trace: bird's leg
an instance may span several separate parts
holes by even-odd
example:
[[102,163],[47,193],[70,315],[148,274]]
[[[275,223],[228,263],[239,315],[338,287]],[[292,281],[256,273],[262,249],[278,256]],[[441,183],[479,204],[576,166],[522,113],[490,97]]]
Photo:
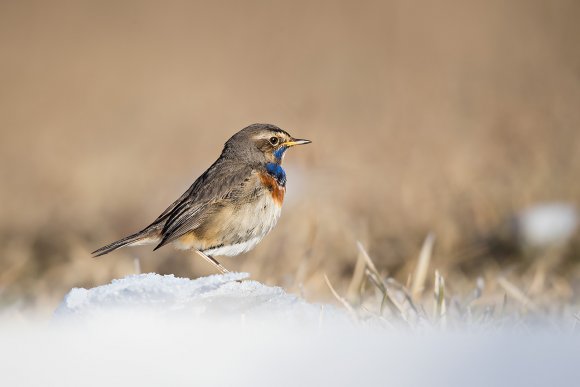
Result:
[[195,250],[196,254],[197,253],[216,268],[223,274],[226,274],[230,272],[214,258],[205,254],[199,250]]

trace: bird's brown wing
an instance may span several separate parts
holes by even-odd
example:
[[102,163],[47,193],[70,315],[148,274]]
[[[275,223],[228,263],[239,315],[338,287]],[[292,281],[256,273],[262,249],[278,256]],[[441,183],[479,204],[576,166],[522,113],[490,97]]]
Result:
[[161,242],[154,248],[156,249],[182,236],[188,232],[202,225],[207,218],[221,209],[233,196],[237,196],[243,190],[244,184],[248,182],[256,168],[253,166],[222,159],[218,159],[210,168],[195,181],[191,187],[158,218],[155,223],[164,225],[161,231]]

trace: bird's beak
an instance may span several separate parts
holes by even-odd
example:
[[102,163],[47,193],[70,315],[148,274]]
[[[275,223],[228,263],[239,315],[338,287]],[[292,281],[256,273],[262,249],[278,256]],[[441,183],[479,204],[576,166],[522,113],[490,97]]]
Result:
[[302,139],[293,139],[282,144],[287,147],[290,147],[298,145],[302,145],[311,143],[311,141],[310,140]]

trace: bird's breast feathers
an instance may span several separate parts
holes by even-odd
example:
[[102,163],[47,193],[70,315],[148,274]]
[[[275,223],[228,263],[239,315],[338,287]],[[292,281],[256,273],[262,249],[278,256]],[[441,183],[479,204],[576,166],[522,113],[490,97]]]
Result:
[[177,240],[176,247],[183,249],[195,248],[209,255],[226,255],[233,256],[250,250],[258,244],[271,230],[276,224],[281,214],[281,210],[285,192],[285,186],[280,184],[279,180],[267,171],[256,171],[238,195],[237,203],[230,202],[224,206],[200,227],[185,235]]
[[271,174],[267,172],[260,172],[260,175],[259,175],[261,183],[265,189],[269,192],[273,201],[276,206],[280,207],[282,206],[286,190],[285,185],[281,184],[277,178]]

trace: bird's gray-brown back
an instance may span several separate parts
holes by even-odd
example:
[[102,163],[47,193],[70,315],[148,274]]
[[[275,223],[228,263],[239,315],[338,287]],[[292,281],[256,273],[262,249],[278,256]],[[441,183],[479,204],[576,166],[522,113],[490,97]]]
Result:
[[243,191],[243,184],[251,177],[252,172],[260,168],[259,164],[244,163],[223,155],[198,178],[186,192],[163,213],[152,225],[161,226],[161,241],[156,248],[160,247],[178,238],[190,230],[199,226],[207,216],[214,213],[225,201],[235,197],[239,197]]

